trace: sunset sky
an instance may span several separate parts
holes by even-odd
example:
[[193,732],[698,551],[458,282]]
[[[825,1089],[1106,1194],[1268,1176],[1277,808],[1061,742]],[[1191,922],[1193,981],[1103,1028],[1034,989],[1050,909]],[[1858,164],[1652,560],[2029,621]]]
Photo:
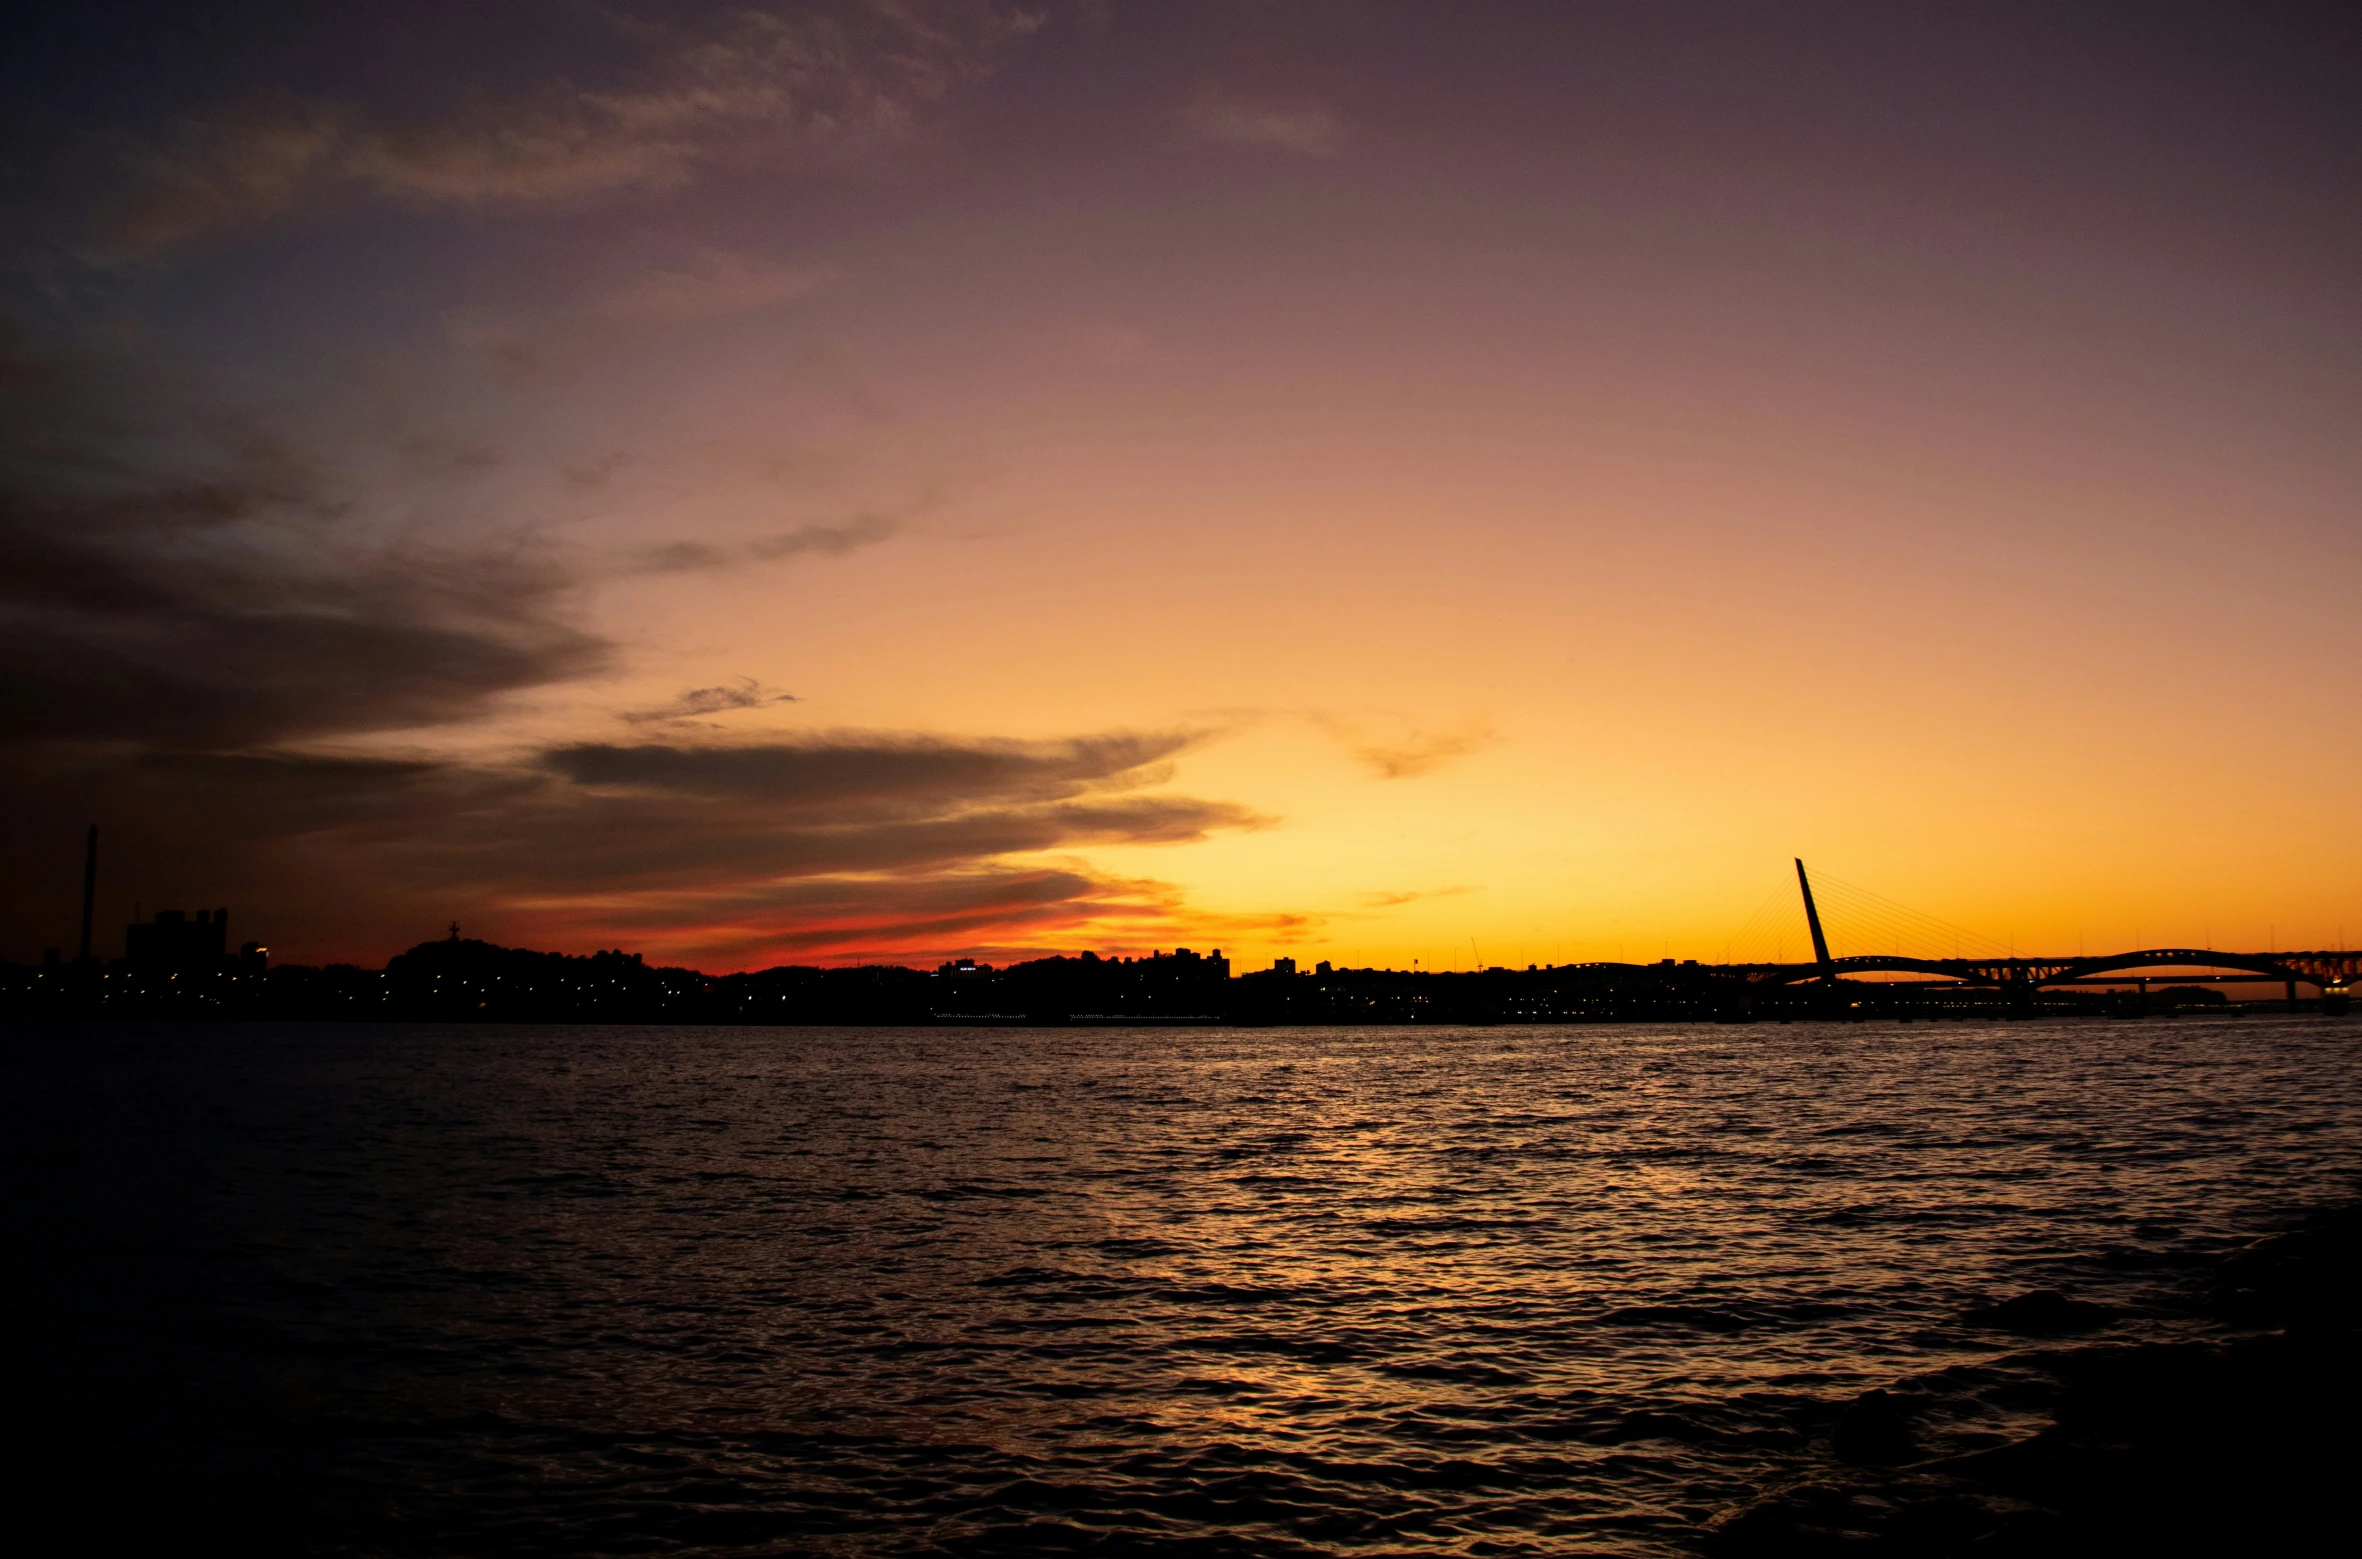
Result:
[[[1397,967],[1799,954],[1790,858],[2021,951],[2349,945],[2362,933],[2362,740],[2348,697],[2362,653],[2362,53],[2340,7],[1243,3],[84,5],[25,19],[0,64],[0,526],[3,957],[73,942],[84,826],[102,825],[101,952],[136,910],[221,904],[280,960],[372,963],[441,931],[720,969],[1174,947]],[[1887,951],[1834,912],[1836,951]]]

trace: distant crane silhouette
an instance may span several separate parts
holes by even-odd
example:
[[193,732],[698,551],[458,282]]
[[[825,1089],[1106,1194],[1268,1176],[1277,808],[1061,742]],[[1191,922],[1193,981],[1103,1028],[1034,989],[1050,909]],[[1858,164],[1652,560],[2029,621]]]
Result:
[[86,839],[84,891],[80,925],[78,962],[88,964],[93,956],[93,926],[97,869],[99,827],[94,823],[89,826]]

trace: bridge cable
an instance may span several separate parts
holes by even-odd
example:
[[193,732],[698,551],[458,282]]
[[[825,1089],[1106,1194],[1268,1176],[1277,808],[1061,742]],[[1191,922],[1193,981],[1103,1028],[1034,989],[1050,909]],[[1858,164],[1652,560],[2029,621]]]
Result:
[[2009,956],[2008,944],[1881,895],[1820,870],[1814,876],[1823,903],[1825,921],[1832,921],[1832,949],[1841,956],[1872,956],[1893,952],[1901,956],[1933,960],[1957,958],[1987,959]]
[[1735,963],[1769,963],[1782,961],[1782,954],[1793,952],[1801,954],[1811,946],[1800,903],[1793,880],[1783,880],[1773,887],[1742,926],[1728,939],[1726,960]]

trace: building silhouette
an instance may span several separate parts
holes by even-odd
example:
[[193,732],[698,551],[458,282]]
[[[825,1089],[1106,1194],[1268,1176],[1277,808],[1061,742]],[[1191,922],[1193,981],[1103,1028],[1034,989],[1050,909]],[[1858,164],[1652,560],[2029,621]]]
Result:
[[131,924],[126,930],[125,959],[134,969],[170,969],[221,963],[227,954],[227,907],[212,911],[198,910],[192,918],[181,910],[159,911],[151,921]]

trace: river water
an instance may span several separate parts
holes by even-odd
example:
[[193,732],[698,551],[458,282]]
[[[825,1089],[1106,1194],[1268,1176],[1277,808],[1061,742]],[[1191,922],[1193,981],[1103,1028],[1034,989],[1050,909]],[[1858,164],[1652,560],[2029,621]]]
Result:
[[2351,1188],[2362,1169],[2362,1023],[2253,1016],[2098,1023],[1114,1031],[249,1026],[17,1028],[6,1035],[12,1362],[53,1443],[36,1465],[55,1494],[186,1536],[220,1528],[254,1551],[378,1554],[1683,1553],[1709,1518],[1795,1471],[1840,1404],[1866,1388],[1943,1370],[1957,1386],[1921,1431],[1934,1451],[2026,1432],[2042,1403],[1965,1309],[2035,1287],[2130,1308],[2119,1338],[2188,1328],[2153,1302],[2193,1265]]

